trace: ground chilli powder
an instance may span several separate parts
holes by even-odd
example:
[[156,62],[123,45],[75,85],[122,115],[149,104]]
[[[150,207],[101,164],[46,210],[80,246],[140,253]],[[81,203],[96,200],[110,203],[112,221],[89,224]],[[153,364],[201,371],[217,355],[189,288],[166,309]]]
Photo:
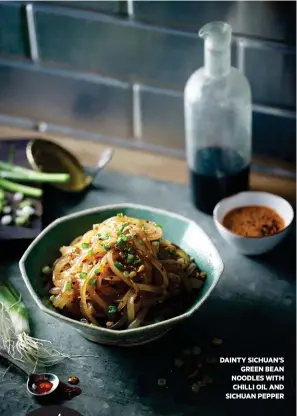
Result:
[[270,208],[265,206],[245,206],[236,208],[228,212],[224,217],[222,222],[225,227],[232,232],[239,235],[249,237],[263,237],[275,234],[279,232],[285,228],[285,223],[282,217],[277,212]]

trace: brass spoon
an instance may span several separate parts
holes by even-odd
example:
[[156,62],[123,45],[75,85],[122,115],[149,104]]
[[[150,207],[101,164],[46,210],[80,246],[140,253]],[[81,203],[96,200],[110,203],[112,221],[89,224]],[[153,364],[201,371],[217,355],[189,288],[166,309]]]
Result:
[[82,165],[74,155],[56,143],[48,140],[38,139],[34,139],[27,144],[26,151],[27,158],[32,168],[36,170],[51,173],[59,172],[60,173],[70,173],[70,181],[62,184],[52,184],[56,187],[64,191],[75,192],[81,192],[91,185],[100,171],[109,163],[113,155],[113,149],[109,148],[105,149],[100,155],[96,170],[93,175],[86,175]]

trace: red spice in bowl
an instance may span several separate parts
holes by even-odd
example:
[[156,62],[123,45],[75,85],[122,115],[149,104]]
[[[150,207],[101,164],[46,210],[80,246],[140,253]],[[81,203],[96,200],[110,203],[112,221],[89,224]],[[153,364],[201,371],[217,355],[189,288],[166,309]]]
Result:
[[243,206],[231,210],[223,217],[222,224],[230,231],[238,235],[246,237],[264,237],[276,234],[285,228],[285,221],[276,211],[271,208],[264,206]]

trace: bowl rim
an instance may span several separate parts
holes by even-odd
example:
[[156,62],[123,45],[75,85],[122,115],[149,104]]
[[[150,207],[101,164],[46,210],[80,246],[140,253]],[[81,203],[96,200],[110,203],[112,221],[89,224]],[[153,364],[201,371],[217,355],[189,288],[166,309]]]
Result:
[[164,214],[170,217],[178,219],[183,221],[198,228],[211,245],[214,252],[217,258],[218,262],[216,269],[218,276],[213,282],[204,296],[199,302],[199,308],[204,303],[217,284],[224,270],[224,264],[220,254],[213,242],[207,234],[196,222],[181,215],[166,210],[144,205],[124,202],[125,203],[110,204],[104,205],[75,212],[58,218],[45,227],[42,231],[33,241],[25,251],[19,262],[19,266],[21,273],[23,279],[29,292],[40,309],[52,316],[63,321],[67,322],[72,325],[76,325],[81,328],[93,329],[106,334],[126,335],[144,332],[144,331],[159,328],[166,328],[168,324],[172,324],[192,315],[195,304],[187,311],[182,314],[173,317],[163,321],[136,328],[121,330],[117,330],[101,327],[75,320],[50,309],[44,305],[34,290],[27,275],[25,263],[33,247],[52,229],[61,223],[71,219],[94,213],[113,209],[134,208]]
[[[277,236],[287,231],[291,225],[293,221],[295,216],[293,206],[284,198],[278,195],[271,193],[263,191],[243,191],[245,192],[240,192],[231,196],[224,198],[217,203],[213,211],[213,215],[214,221],[224,229],[229,235],[237,237],[243,240],[253,240],[258,241],[271,238],[272,237]],[[283,229],[272,235],[259,237],[255,236],[244,236],[234,233],[224,226],[222,222],[218,220],[218,211],[222,202],[226,201],[228,199],[232,199],[243,194],[255,194],[268,195],[281,200],[289,206],[287,207],[291,210],[292,216],[291,220],[288,223]],[[241,206],[236,206],[229,211],[240,207]],[[269,205],[268,207],[272,209]]]

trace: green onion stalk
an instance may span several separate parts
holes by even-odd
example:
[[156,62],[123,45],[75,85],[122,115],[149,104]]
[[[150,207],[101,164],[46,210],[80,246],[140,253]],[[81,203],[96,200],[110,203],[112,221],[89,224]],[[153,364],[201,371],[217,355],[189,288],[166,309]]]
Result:
[[20,166],[15,165],[11,163],[0,161],[0,188],[12,192],[19,192],[25,195],[38,198],[42,196],[42,190],[40,189],[25,185],[19,184],[13,181],[22,182],[45,183],[67,183],[70,179],[70,175],[66,173],[51,173],[39,172]]
[[50,341],[43,340],[31,337],[30,332],[28,310],[23,302],[19,293],[10,283],[0,281],[0,337],[1,347],[14,359],[19,361],[36,365],[49,366],[54,365],[67,358],[71,357],[58,351],[53,347]]
[[28,310],[21,298],[20,294],[12,284],[6,281],[0,281],[0,358],[1,356],[1,349],[5,351],[8,355],[16,361],[34,365],[34,369],[38,366],[46,367],[55,365],[65,359],[88,358],[86,357],[97,358],[101,356],[83,354],[79,355],[71,355],[60,352],[52,346],[51,341],[34,338],[30,335],[29,317]]

